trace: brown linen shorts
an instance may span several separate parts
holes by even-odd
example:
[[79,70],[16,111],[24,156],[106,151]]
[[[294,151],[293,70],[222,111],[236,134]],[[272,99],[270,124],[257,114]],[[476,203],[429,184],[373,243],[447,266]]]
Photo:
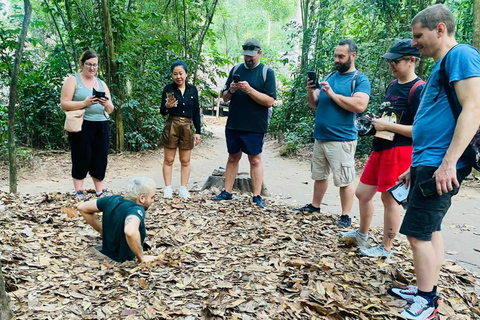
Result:
[[193,149],[194,145],[194,138],[192,126],[192,119],[190,118],[173,116],[169,116],[165,124],[161,139],[163,147],[171,149],[176,149],[177,147],[182,150],[189,150]]

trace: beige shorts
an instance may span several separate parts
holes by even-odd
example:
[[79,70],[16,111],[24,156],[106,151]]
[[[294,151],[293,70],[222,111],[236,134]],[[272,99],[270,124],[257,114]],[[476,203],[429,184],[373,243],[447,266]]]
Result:
[[161,138],[163,147],[171,149],[176,149],[177,147],[181,150],[189,150],[193,149],[194,145],[194,139],[192,125],[191,126],[192,120],[189,118],[173,116],[169,116],[165,124],[164,130]]
[[355,177],[354,157],[357,144],[357,140],[344,142],[338,141],[323,141],[315,140],[315,141],[311,163],[311,176],[313,180],[324,180],[328,179],[331,170],[333,173],[333,179],[335,187],[344,187],[349,185],[354,181]]

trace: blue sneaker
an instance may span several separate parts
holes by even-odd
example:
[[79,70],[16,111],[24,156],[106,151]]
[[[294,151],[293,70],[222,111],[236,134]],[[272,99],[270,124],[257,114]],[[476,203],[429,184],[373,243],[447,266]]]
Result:
[[226,200],[231,200],[232,198],[232,193],[226,192],[228,191],[223,190],[222,192],[213,198],[213,200],[217,201]]
[[262,208],[264,208],[266,206],[265,203],[260,195],[256,196],[253,197],[253,202],[258,206]]
[[351,226],[351,219],[349,215],[341,215],[341,216],[338,222],[337,221],[337,226],[343,227],[347,227]]
[[360,250],[360,254],[365,256],[374,257],[390,258],[391,255],[393,250],[387,251],[385,250],[384,246],[380,244],[380,245],[374,247],[368,248],[361,248]]
[[82,190],[78,190],[80,191],[75,192],[73,196],[74,199],[78,201],[85,201],[87,200],[85,194],[86,193]]
[[413,304],[402,312],[400,315],[407,319],[411,319],[424,320],[431,319],[435,316],[438,309],[438,300],[436,297],[432,300],[426,297],[418,296],[418,295],[413,298]]

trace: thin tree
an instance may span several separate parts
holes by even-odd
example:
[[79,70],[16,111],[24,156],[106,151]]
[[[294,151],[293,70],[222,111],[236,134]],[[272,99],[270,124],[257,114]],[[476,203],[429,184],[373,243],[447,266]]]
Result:
[[8,320],[12,318],[13,316],[9,306],[9,298],[6,293],[4,280],[2,270],[2,265],[0,260],[0,320]]
[[472,45],[476,47],[476,48],[480,48],[480,0],[473,0],[473,38]]
[[15,121],[14,117],[15,113],[15,105],[18,99],[17,98],[18,76],[27,32],[30,22],[32,8],[29,0],[24,0],[24,12],[25,12],[23,20],[21,33],[19,37],[18,45],[15,53],[14,64],[11,76],[11,80],[9,96],[8,117],[8,142],[9,164],[9,180],[10,192],[15,193],[17,192],[17,176],[16,157],[15,134],[14,127]]

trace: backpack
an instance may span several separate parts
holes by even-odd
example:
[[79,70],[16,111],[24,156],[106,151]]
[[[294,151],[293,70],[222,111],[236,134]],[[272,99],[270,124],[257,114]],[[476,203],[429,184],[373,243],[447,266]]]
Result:
[[[352,97],[357,86],[357,81],[360,75],[359,71],[357,69],[351,80],[351,95]],[[327,81],[331,76],[337,72],[338,71],[334,71],[327,74],[327,76],[321,81]]]
[[[439,91],[437,95],[434,99],[436,101],[440,93],[442,86],[444,89],[448,99],[449,105],[453,114],[455,120],[456,122],[461,112],[462,107],[455,101],[453,94],[453,89],[450,87],[449,78],[446,73],[446,63],[448,55],[458,44],[451,48],[443,58],[440,65],[439,72]],[[463,155],[469,159],[471,158],[470,164],[477,170],[480,171],[480,127],[476,133],[473,137]],[[480,54],[478,50],[475,48],[476,52]]]
[[[417,87],[421,85],[426,83],[424,80],[420,79],[414,84],[410,90],[409,94],[408,103],[410,106],[413,102],[413,99],[414,93]],[[396,80],[391,81],[387,87],[386,91],[385,91],[386,93],[395,82],[398,82],[398,79],[394,79]]]
[[[264,64],[263,66],[262,73],[262,77],[265,85],[265,83],[267,78],[267,74],[269,67]],[[268,124],[269,124],[273,114],[273,107],[269,107],[268,110]],[[240,64],[235,65],[232,71],[232,74],[235,74],[237,70],[243,63],[238,63]]]

